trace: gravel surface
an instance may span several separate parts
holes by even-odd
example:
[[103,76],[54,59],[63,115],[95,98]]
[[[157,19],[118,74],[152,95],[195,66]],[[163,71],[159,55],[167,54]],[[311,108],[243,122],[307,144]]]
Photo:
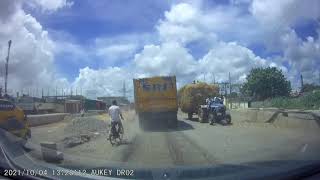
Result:
[[108,132],[108,123],[105,121],[101,120],[94,116],[90,116],[92,117],[77,117],[71,120],[64,128],[64,134],[65,138],[63,140],[64,147],[70,148],[90,141],[96,138],[101,135],[106,135]]
[[105,132],[108,128],[108,123],[105,121],[98,119],[94,117],[78,117],[74,119],[72,119],[72,120],[69,124],[68,123],[64,129],[64,131],[66,135],[77,136],[83,134],[89,134],[97,132]]
[[[183,113],[178,113],[178,129],[174,130],[163,130],[148,132],[140,131],[134,112],[131,111],[124,114],[125,120],[123,123],[125,130],[124,140],[122,144],[118,146],[113,146],[106,140],[106,136],[98,136],[87,141],[86,137],[82,137],[86,143],[79,143],[81,139],[74,139],[77,145],[70,148],[61,149],[65,156],[64,165],[102,166],[106,163],[120,163],[137,167],[163,167],[193,165],[210,165],[230,163],[262,162],[273,160],[320,160],[320,150],[319,131],[313,131],[302,129],[298,129],[282,128],[269,123],[238,122],[236,117],[233,118],[233,124],[229,126],[220,126],[222,125],[211,126],[207,123],[200,123],[196,121],[196,118],[192,121],[186,119],[187,115]],[[87,132],[99,132],[102,128],[90,123],[94,122],[103,124],[107,120],[106,116],[94,116],[89,119],[78,119],[65,123],[65,125],[57,124],[58,127],[53,126],[46,126],[34,128],[31,131],[43,137],[37,139],[45,140],[51,137],[71,137],[64,134],[76,134],[80,135]],[[45,137],[46,131],[53,131],[50,137]]]

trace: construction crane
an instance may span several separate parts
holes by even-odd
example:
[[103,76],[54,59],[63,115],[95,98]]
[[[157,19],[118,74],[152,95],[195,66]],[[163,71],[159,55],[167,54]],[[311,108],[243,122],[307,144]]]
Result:
[[7,95],[7,86],[8,76],[8,72],[9,58],[11,45],[12,41],[10,39],[8,42],[8,52],[6,60],[5,69],[5,95]]

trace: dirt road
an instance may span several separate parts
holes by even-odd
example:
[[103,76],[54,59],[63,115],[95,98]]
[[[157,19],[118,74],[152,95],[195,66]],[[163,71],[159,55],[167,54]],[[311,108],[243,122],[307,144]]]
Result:
[[[126,119],[123,123],[125,128],[125,138],[122,144],[118,146],[111,146],[104,135],[83,144],[70,148],[63,148],[59,149],[65,154],[65,160],[62,165],[79,165],[96,167],[105,165],[107,163],[115,163],[129,165],[136,167],[165,167],[191,165],[209,165],[231,163],[238,163],[261,162],[273,160],[320,160],[320,144],[318,131],[308,131],[296,129],[282,128],[269,124],[237,122],[235,118],[232,126],[211,126],[207,123],[201,123],[194,121],[186,120],[187,115],[182,113],[178,113],[178,129],[174,130],[160,130],[149,132],[141,132],[138,127],[138,122],[135,118],[133,112],[128,112]],[[67,122],[63,122],[42,126],[32,128],[33,137],[31,141],[36,144],[42,141],[59,141],[61,138],[61,130]],[[97,118],[104,118],[97,115]]]

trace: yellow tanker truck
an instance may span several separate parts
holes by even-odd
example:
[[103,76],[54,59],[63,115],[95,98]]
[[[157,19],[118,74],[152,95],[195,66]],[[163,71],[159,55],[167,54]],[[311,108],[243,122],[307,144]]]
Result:
[[145,129],[151,126],[156,127],[163,125],[170,128],[177,128],[177,116],[178,106],[177,99],[176,76],[160,76],[158,77],[154,77],[138,79],[133,79],[134,86],[134,90],[135,110],[139,118],[139,124],[141,129]]

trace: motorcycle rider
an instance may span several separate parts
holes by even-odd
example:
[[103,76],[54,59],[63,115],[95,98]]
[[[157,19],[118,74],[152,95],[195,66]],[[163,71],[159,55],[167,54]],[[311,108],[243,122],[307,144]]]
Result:
[[207,99],[205,100],[207,105],[211,105],[210,104],[211,99],[208,97],[209,98],[205,98]]
[[109,107],[108,112],[108,113],[111,118],[111,129],[110,133],[111,133],[115,132],[115,128],[118,123],[119,130],[118,128],[118,132],[122,131],[123,130],[123,126],[121,120],[124,120],[120,107],[117,105],[117,101],[115,100],[112,101],[112,106]]

